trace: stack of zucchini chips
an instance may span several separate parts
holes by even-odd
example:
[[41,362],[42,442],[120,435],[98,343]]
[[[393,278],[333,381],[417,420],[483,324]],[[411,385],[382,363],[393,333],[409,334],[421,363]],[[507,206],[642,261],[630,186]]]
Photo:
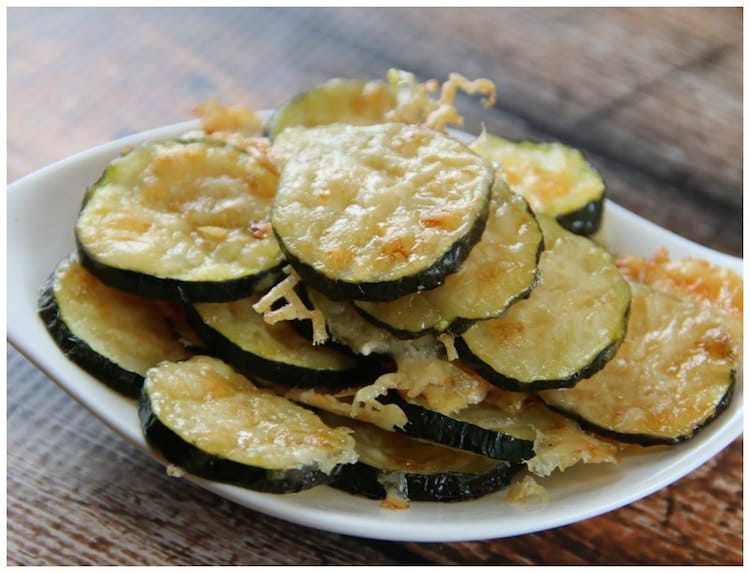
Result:
[[61,262],[42,289],[40,315],[63,353],[103,383],[137,401],[144,436],[175,470],[264,492],[290,493],[325,484],[403,508],[411,501],[459,501],[478,497],[509,487],[509,498],[521,500],[544,490],[534,480],[578,463],[617,462],[626,444],[674,444],[690,438],[729,404],[738,363],[738,336],[731,315],[692,297],[625,278],[612,256],[591,238],[602,219],[604,184],[578,151],[560,144],[519,143],[484,133],[468,146],[428,119],[453,101],[431,99],[404,83],[335,80],[296,97],[266,122],[263,135],[243,135],[236,108],[223,108],[223,129],[202,129],[178,139],[155,141],[124,151],[86,192],[75,228],[77,252]]

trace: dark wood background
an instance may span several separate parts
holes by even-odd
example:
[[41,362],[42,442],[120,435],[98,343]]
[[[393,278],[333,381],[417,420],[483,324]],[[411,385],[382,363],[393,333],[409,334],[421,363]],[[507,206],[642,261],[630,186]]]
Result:
[[[469,131],[477,132],[483,120],[490,131],[516,137],[559,140],[580,147],[605,176],[609,197],[629,209],[702,244],[733,255],[742,256],[742,9],[341,9],[46,9],[12,8],[8,10],[8,179],[9,183],[49,163],[117,137],[190,118],[191,107],[211,96],[264,109],[277,106],[295,93],[331,77],[382,77],[389,66],[411,70],[420,78],[445,78],[450,71],[491,78],[498,86],[498,103],[489,112],[470,100],[462,101]],[[481,564],[742,564],[742,439],[672,486],[620,510],[570,526],[514,538],[468,543],[418,544],[379,542],[316,531],[255,513],[184,482],[166,478],[162,468],[105,428],[11,348],[7,351],[7,558],[9,564]]]

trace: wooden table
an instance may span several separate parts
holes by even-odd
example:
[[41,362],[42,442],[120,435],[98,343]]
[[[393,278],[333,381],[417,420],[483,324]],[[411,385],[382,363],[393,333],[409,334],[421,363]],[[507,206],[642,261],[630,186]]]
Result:
[[[491,131],[515,137],[557,139],[580,147],[604,174],[611,199],[663,226],[720,251],[742,255],[742,11],[736,9],[8,9],[8,178],[11,182],[57,159],[124,135],[189,118],[192,106],[215,94],[223,101],[268,108],[329,77],[380,77],[392,66],[414,71],[419,78],[444,78],[451,70],[496,81],[499,101],[490,112],[466,100],[467,129],[476,133],[482,120]],[[8,564],[363,564],[456,563],[537,564],[742,563],[742,439],[677,483],[634,504],[587,521],[541,533],[483,542],[434,544],[376,542],[303,528],[242,508],[180,480],[167,479],[162,468],[109,431],[12,349],[8,349],[8,532]]]

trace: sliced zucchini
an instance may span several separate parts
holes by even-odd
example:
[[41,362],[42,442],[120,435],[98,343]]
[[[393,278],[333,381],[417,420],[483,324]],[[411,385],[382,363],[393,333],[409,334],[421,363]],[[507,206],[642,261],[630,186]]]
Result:
[[295,126],[310,127],[335,123],[345,123],[359,125],[370,125],[384,122],[386,113],[396,105],[396,90],[391,86],[379,81],[333,79],[297,96],[273,114],[266,128],[270,137],[274,139],[287,127]]
[[396,430],[414,438],[418,438],[441,445],[471,452],[495,459],[518,462],[529,459],[534,455],[533,442],[533,433],[530,437],[526,431],[526,440],[511,431],[501,431],[497,428],[483,427],[461,417],[461,413],[470,408],[461,411],[457,414],[445,415],[425,407],[418,401],[405,400],[397,391],[391,391],[384,398],[384,403],[397,405],[406,415],[408,422],[403,428],[396,428]]
[[350,383],[363,373],[363,364],[350,352],[324,345],[316,346],[287,321],[269,324],[264,321],[263,316],[251,308],[263,295],[255,294],[240,300],[224,303],[200,303],[188,308],[188,316],[191,324],[215,355],[221,358],[241,372],[249,376],[288,386],[333,386]]
[[408,340],[402,340],[394,336],[390,331],[377,327],[361,315],[350,302],[334,301],[314,289],[306,289],[307,296],[314,307],[324,315],[328,332],[333,340],[348,347],[354,352],[363,356],[376,355],[386,355],[423,354],[436,355],[442,351],[442,344],[435,338],[431,336],[425,336],[418,339]]
[[105,384],[125,395],[138,396],[146,371],[163,360],[181,360],[191,355],[173,334],[159,304],[106,286],[90,273],[72,256],[62,261],[43,286],[39,301],[39,314],[50,334],[65,356]]
[[286,128],[275,142],[285,159],[271,216],[273,227],[286,258],[306,284],[337,300],[393,300],[403,295],[440,286],[448,274],[457,271],[483,233],[487,219],[493,173],[489,164],[458,141],[429,129],[404,124],[383,124],[368,126],[334,124],[310,129]]
[[604,205],[605,185],[600,175],[586,160],[579,150],[555,142],[543,143],[514,141],[485,133],[471,145],[472,149],[484,157],[500,164],[500,175],[514,191],[524,196],[529,202],[533,211],[555,217],[562,226],[575,233],[588,236],[596,232],[600,227]]
[[498,180],[494,185],[487,224],[482,238],[474,247],[459,271],[446,277],[444,284],[432,290],[408,295],[391,302],[354,302],[355,306],[370,320],[404,338],[447,332],[459,334],[476,321],[497,317],[515,301],[527,297],[536,284],[538,263],[544,244],[541,230],[526,201]]
[[591,430],[619,440],[643,445],[674,444],[688,439],[720,414],[730,403],[738,365],[739,347],[724,325],[723,318],[708,307],[692,301],[679,299],[645,286],[634,283],[631,317],[626,338],[616,357],[600,372],[571,389],[543,391],[540,396],[550,406],[574,417]]
[[269,221],[278,175],[272,164],[264,157],[247,153],[235,147],[211,140],[173,141],[151,142],[135,149],[114,160],[86,194],[75,228],[81,263],[106,284],[145,297],[175,301],[214,302],[238,299],[274,280],[279,274],[283,258]]
[[188,318],[188,306],[178,303],[173,303],[162,301],[162,305],[165,310],[165,316],[173,335],[187,350],[193,354],[210,354],[209,350],[204,340],[198,334],[191,324]]
[[142,429],[149,443],[170,462],[182,470],[200,477],[233,484],[255,490],[276,493],[291,493],[329,482],[340,464],[353,463],[356,459],[353,440],[347,430],[329,428],[314,413],[270,392],[259,389],[220,360],[204,356],[198,356],[180,363],[164,362],[148,371],[139,403],[139,412]]
[[380,429],[374,426],[352,420],[321,413],[321,417],[330,425],[341,425],[353,428],[359,462],[342,468],[330,485],[354,494],[376,499],[383,499],[390,495],[414,501],[450,502],[477,498],[497,491],[507,486],[515,474],[522,469],[522,465],[493,460],[482,456],[427,443]]
[[572,466],[581,463],[617,463],[619,458],[617,445],[586,432],[573,420],[548,408],[535,394],[510,392],[494,388],[482,403],[470,406],[452,415],[457,419],[485,428],[513,435],[534,442],[534,456],[524,462],[531,474],[545,477],[556,471],[563,471]]
[[532,292],[528,299],[517,302],[500,318],[477,323],[465,332],[456,344],[459,355],[487,380],[507,390],[528,391],[571,386],[601,369],[614,355],[625,335],[631,295],[629,285],[617,270],[611,255],[590,240],[565,230],[550,217],[539,215],[539,220],[544,234],[546,249],[540,260],[541,282]]

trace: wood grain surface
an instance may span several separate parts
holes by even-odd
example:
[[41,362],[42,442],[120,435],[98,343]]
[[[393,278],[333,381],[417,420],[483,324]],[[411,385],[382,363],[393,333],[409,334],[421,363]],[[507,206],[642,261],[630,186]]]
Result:
[[[469,99],[461,99],[468,131],[477,132],[483,121],[490,131],[521,138],[559,140],[580,147],[606,178],[609,197],[627,208],[696,241],[729,254],[742,255],[742,9],[91,9],[9,8],[8,13],[8,177],[9,183],[50,163],[114,138],[190,118],[191,108],[213,94],[225,102],[268,108],[329,77],[382,77],[389,66],[409,69],[421,79],[445,77],[450,71],[491,78],[498,85],[498,104],[488,111]],[[105,428],[10,347],[7,377],[7,560],[10,565],[349,564],[742,564],[742,439],[675,484],[629,506],[586,521],[537,534],[471,543],[407,544],[373,541],[316,531],[247,510],[181,480],[168,479],[160,466]]]

